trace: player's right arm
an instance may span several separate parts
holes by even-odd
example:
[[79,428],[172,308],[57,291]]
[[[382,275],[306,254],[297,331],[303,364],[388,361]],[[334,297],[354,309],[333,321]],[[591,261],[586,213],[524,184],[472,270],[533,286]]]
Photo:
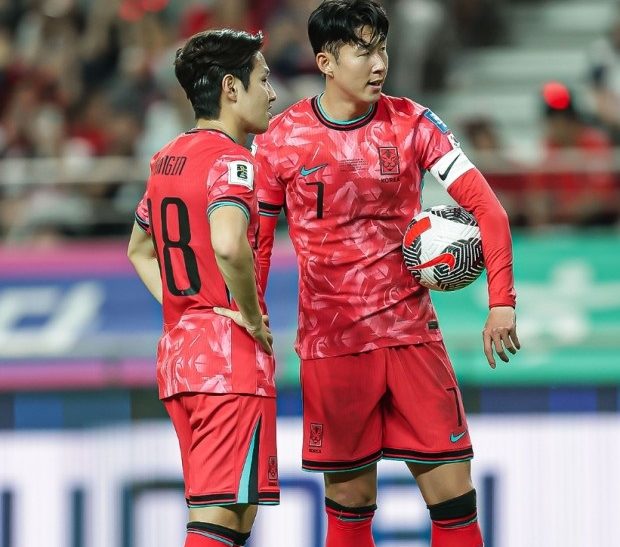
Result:
[[128,247],[127,254],[140,278],[149,291],[160,304],[162,303],[162,283],[159,268],[155,251],[151,237],[135,222],[133,228]]
[[162,282],[155,248],[151,236],[149,213],[147,205],[147,197],[146,193],[137,207],[135,214],[135,220],[127,250],[127,254],[129,259],[133,265],[141,280],[157,301],[161,304],[163,299],[163,293]]
[[209,219],[211,230],[211,242],[218,267],[233,298],[239,310],[240,318],[236,311],[217,308],[216,312],[230,317],[247,330],[261,345],[267,353],[272,354],[272,336],[260,308],[255,278],[253,252],[247,237],[248,223],[246,215],[238,206],[223,206],[217,208],[210,214]]

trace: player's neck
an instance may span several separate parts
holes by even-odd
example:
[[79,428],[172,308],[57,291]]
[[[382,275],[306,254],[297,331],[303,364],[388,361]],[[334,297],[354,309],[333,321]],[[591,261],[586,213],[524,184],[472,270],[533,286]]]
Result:
[[361,102],[357,102],[337,95],[334,91],[327,88],[319,97],[319,105],[323,114],[330,120],[342,122],[346,122],[365,117],[372,109],[372,104]]
[[224,133],[237,143],[244,143],[247,138],[247,134],[233,123],[231,123],[221,119],[209,119],[199,118],[196,122],[195,128],[200,129],[207,129],[219,131]]

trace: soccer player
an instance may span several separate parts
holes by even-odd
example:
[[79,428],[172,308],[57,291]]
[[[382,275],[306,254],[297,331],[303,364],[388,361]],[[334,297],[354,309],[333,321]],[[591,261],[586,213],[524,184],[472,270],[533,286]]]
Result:
[[[274,362],[262,291],[258,287],[258,264],[254,261],[259,221],[254,185],[255,169],[253,157],[243,145],[249,134],[266,131],[275,94],[268,80],[269,70],[261,53],[262,35],[229,30],[199,32],[176,52],[175,73],[195,111],[196,126],[168,143],[153,158],[145,195],[138,206],[128,254],[143,282],[163,307],[164,330],[157,351],[157,379],[159,394],[178,434],[189,517],[185,547],[215,547],[245,545],[259,504],[278,504],[279,492],[276,454]],[[214,312],[221,305],[239,311],[238,324]]]
[[301,358],[303,410],[303,469],[324,472],[328,522],[327,547],[372,547],[371,521],[376,508],[377,461],[383,458],[405,461],[420,489],[432,519],[432,547],[480,547],[483,543],[477,519],[476,494],[470,477],[471,442],[459,389],[427,290],[420,286],[405,269],[400,249],[403,233],[412,216],[421,210],[422,175],[428,170],[460,205],[475,215],[480,226],[488,278],[490,312],[483,333],[483,350],[491,367],[496,367],[495,351],[504,362],[520,347],[516,332],[511,242],[507,215],[479,171],[470,162],[450,130],[432,111],[406,98],[389,97],[381,93],[388,69],[386,45],[389,24],[383,9],[376,0],[326,0],[309,16],[308,31],[318,67],[326,80],[323,94],[300,101],[272,120],[269,130],[255,139],[255,153],[262,176],[257,184],[261,222],[261,283],[265,283],[277,214],[284,205],[299,268],[299,318],[297,350]]

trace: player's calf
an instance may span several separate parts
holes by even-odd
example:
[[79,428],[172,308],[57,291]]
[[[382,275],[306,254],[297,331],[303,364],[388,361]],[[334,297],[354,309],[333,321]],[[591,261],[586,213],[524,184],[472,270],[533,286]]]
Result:
[[431,547],[483,547],[483,540],[477,520],[476,491],[472,490],[465,494],[428,507],[432,522]]

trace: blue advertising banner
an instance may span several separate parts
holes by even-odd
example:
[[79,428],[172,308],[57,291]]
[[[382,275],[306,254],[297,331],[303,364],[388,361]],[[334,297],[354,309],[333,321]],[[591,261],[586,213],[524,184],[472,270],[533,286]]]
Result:
[[[161,327],[159,306],[142,285],[126,257],[124,244],[91,246],[71,246],[58,249],[0,249],[0,390],[84,388],[110,386],[154,386],[154,354]],[[620,383],[620,267],[619,238],[613,234],[570,234],[515,238],[515,271],[518,296],[518,327],[524,350],[507,365],[502,364],[492,372],[484,359],[480,335],[487,313],[486,283],[483,278],[464,290],[448,293],[432,293],[442,329],[460,381],[466,385],[508,385],[607,384]],[[267,295],[271,323],[275,338],[280,387],[298,385],[298,360],[293,350],[297,311],[297,266],[289,243],[285,240],[276,246]]]

